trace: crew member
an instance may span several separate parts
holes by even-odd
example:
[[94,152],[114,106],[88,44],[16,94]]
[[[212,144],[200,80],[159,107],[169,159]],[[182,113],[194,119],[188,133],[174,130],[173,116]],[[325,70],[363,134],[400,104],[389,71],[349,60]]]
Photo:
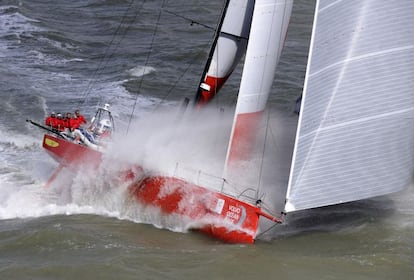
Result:
[[64,131],[65,127],[63,126],[65,125],[64,120],[62,117],[61,113],[58,113],[56,114],[57,118],[57,129],[60,131]]
[[86,119],[85,118],[82,114],[81,115],[79,110],[76,110],[75,113],[75,115],[79,124],[79,126],[81,126],[87,123]]
[[76,115],[73,115],[71,119],[69,121],[70,130],[72,131],[76,129],[80,128],[80,124],[79,120]]
[[72,116],[70,112],[68,112],[67,111],[66,116],[63,120],[62,125],[63,123],[63,130],[65,130],[67,128],[70,132],[71,130],[71,122]]
[[46,126],[48,126],[52,128],[53,129],[58,129],[58,120],[56,116],[55,112],[51,112],[50,116],[47,117],[45,121]]

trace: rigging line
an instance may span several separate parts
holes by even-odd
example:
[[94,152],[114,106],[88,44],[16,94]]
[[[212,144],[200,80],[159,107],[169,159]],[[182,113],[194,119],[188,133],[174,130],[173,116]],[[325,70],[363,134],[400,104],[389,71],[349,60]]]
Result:
[[[264,162],[264,158],[266,147],[266,142],[268,137],[269,131],[270,115],[270,111],[267,111],[266,128],[264,142],[261,161],[259,175],[260,173],[257,191],[257,196],[258,196],[260,188],[261,188],[263,171]],[[286,21],[285,20],[287,7],[285,2],[285,4],[283,8],[284,12],[283,13],[283,17],[282,22]],[[272,22],[274,22],[275,10],[278,6],[275,6],[273,12],[273,17]],[[279,42],[281,42],[283,32],[280,32]],[[281,52],[280,43],[277,50],[277,52]],[[267,45],[267,49],[266,53],[269,53],[269,45]],[[284,26],[282,24],[282,31]],[[284,40],[285,38],[286,40],[286,34],[285,36]],[[272,134],[272,131],[269,132]],[[263,85],[263,83],[260,84]]]
[[[160,9],[157,19],[154,31],[152,35],[151,43],[150,45],[150,49],[147,54],[145,61],[144,68],[144,73],[149,61],[152,52],[155,39],[158,29],[162,13],[162,9]],[[126,132],[126,135],[128,135],[129,130],[132,120],[136,107],[139,94],[140,91],[142,86],[144,77],[146,75],[142,75],[139,84],[137,93],[135,99],[131,114],[130,115]],[[164,0],[161,6],[162,8],[165,4],[165,0]]]
[[[187,66],[186,68],[180,76],[175,82],[172,87],[168,90],[167,94],[161,99],[151,112],[153,115],[158,108],[167,98],[172,92],[175,88],[179,81],[186,75],[188,71],[195,63],[201,56],[204,52],[202,51],[200,51]],[[187,159],[194,158],[195,155],[199,154],[202,149],[202,146],[200,149],[193,152],[194,153],[189,153],[189,155],[188,156],[184,158],[184,162]]]
[[260,167],[259,174],[260,174],[259,177],[258,187],[256,193],[256,197],[258,197],[260,188],[261,188],[263,173],[264,161],[266,149],[266,144],[268,137],[269,132],[270,114],[269,110],[266,110],[267,117],[266,120],[266,127],[264,141],[262,152]]
[[103,67],[101,66],[107,57],[108,53],[111,48],[116,36],[117,36],[120,29],[123,24],[128,13],[134,1],[131,1],[130,5],[129,5],[124,14],[121,21],[116,30],[110,42],[105,51],[105,53],[94,72],[90,81],[89,82],[84,94],[83,102],[85,102],[86,98],[90,92],[90,90],[92,87],[92,83],[94,83],[95,79],[98,74],[98,73]]
[[90,92],[94,83],[96,83],[96,77],[101,74],[103,69],[106,67],[110,60],[114,55],[115,51],[119,46],[122,41],[125,37],[128,31],[131,26],[135,21],[144,4],[146,0],[143,0],[141,6],[135,14],[135,16],[124,31],[121,37],[113,49],[112,53],[110,53],[110,50],[113,46],[116,38],[120,32],[121,28],[126,21],[127,16],[132,7],[136,0],[132,0],[125,12],[110,42],[105,51],[105,55],[100,61],[90,80],[86,89],[84,93],[83,101],[78,102],[81,104],[85,103],[86,99]]
[[[268,232],[275,228],[276,227],[280,225],[280,223],[276,223],[269,227],[265,230],[261,232],[256,235],[256,239],[257,239],[264,235]],[[279,218],[282,222],[283,223],[285,223],[285,219],[283,218],[287,215],[283,212],[281,212]],[[261,207],[264,209],[268,211],[272,216],[277,217],[277,215],[268,209],[265,208],[267,207]]]
[[[278,219],[280,219],[281,223],[275,223],[267,228],[266,230],[262,231],[256,235],[256,239],[258,239],[262,236],[263,236],[267,233],[272,230],[276,227],[282,224],[285,224],[285,220],[284,217],[286,214],[282,212]],[[277,216],[273,214],[272,214],[275,218]]]
[[165,10],[165,12],[176,16],[192,23],[189,24],[192,25],[196,24],[211,30],[215,31],[215,28],[212,27],[202,23],[194,20],[190,18],[183,16],[168,10]]
[[[221,53],[219,47],[221,31],[220,29],[220,33],[218,36],[216,44],[214,49],[215,49],[212,55],[212,57],[214,57],[214,53],[217,52],[216,61],[216,71],[214,75],[217,77],[219,77],[219,66],[221,65],[221,61],[217,58],[219,58]],[[220,95],[217,94],[218,82],[215,82],[214,85],[213,94],[216,100],[218,105],[220,105],[219,98]],[[204,81],[207,77],[208,71],[210,70],[211,62],[205,74]],[[224,19],[223,20],[224,22]]]
[[276,150],[277,151],[282,149],[281,145],[280,147],[278,140],[277,142],[277,139],[274,129],[273,130],[271,126],[270,128],[271,140],[270,140],[273,145],[273,146]]
[[256,235],[256,239],[258,239],[265,234],[273,229],[280,224],[274,224],[267,229],[261,232]]
[[191,66],[193,66],[197,60],[201,57],[202,51],[200,51],[187,66],[183,72],[174,83],[167,93],[161,100],[154,108],[151,112],[155,112],[158,108],[169,96],[176,87],[179,82],[187,73]]

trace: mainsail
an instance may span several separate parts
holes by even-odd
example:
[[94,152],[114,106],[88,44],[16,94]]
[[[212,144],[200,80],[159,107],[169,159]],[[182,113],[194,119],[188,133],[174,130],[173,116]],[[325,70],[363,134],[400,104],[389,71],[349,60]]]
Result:
[[302,104],[289,185],[287,193],[286,212],[358,200],[394,192],[402,189],[410,183],[414,168],[414,0],[393,1],[383,0],[353,0],[343,1],[321,0],[317,2],[308,66]]

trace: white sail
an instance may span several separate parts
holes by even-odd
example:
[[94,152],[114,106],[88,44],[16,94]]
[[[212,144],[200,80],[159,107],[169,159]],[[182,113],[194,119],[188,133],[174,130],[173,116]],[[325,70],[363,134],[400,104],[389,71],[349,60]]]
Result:
[[245,52],[249,35],[252,14],[253,12],[253,5],[254,1],[250,0],[230,0],[224,20],[216,48],[214,52],[213,59],[207,74],[216,77],[223,78],[229,75]]
[[358,200],[394,192],[402,189],[410,183],[414,168],[414,1],[410,0],[391,1],[387,0],[321,0],[317,3],[308,66],[298,129],[285,208],[286,212]]
[[219,90],[237,65],[246,50],[249,34],[253,10],[254,0],[230,0],[224,16],[223,23],[218,37],[217,42],[214,46],[214,50],[213,55],[207,66],[208,70],[200,87],[200,90],[197,95],[197,101],[200,103],[205,103],[211,100]]
[[231,161],[240,159],[248,156],[255,134],[255,127],[265,107],[274,78],[276,68],[284,43],[292,9],[293,4],[293,0],[256,0],[255,3],[249,39],[237,103],[230,147],[227,158]]

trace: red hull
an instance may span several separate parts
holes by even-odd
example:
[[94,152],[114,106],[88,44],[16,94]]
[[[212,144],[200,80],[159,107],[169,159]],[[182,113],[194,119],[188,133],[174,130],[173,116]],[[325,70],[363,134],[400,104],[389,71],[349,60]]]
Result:
[[43,148],[47,151],[49,155],[62,165],[72,169],[77,168],[87,162],[89,166],[89,164],[93,166],[98,166],[101,161],[102,153],[98,151],[91,149],[79,144],[75,143],[47,134],[45,134],[43,140]]
[[[158,208],[163,215],[176,215],[192,224],[192,229],[198,230],[217,239],[230,243],[253,243],[256,236],[260,215],[279,223],[277,219],[262,212],[260,208],[219,192],[213,191],[207,189],[174,177],[158,176],[150,176],[137,181],[136,177],[142,177],[143,172],[141,168],[134,167],[129,170],[123,171],[121,175],[124,181],[135,181],[129,187],[130,194],[141,204]],[[98,167],[101,161],[102,153],[75,143],[46,134],[43,140],[43,146],[50,155],[63,166],[76,171],[79,167],[86,163],[90,166]]]
[[260,215],[278,222],[278,220],[263,213],[259,207],[244,202],[237,199],[218,192],[212,191],[184,181],[174,177],[155,176],[151,177],[147,177],[140,181],[130,185],[130,191],[139,202],[145,205],[152,206],[160,209],[162,214],[171,215],[178,215],[187,220],[194,225],[193,229],[199,230],[213,237],[229,243],[253,243],[256,235]]

